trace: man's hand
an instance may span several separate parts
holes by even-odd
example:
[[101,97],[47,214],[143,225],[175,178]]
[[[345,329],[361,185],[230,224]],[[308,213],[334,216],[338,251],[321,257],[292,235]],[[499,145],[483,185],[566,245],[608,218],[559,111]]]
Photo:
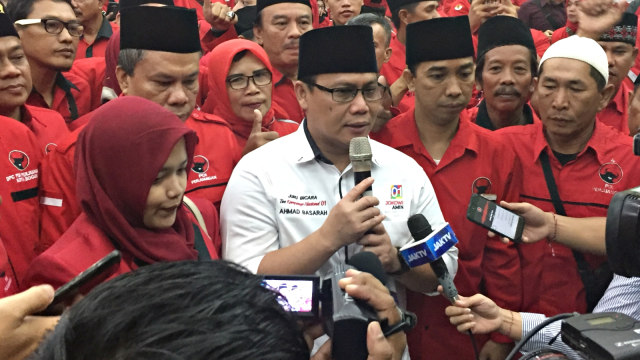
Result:
[[259,110],[255,108],[254,113],[253,127],[242,152],[243,156],[255,149],[269,142],[278,138],[279,134],[274,131],[270,131],[262,132],[262,120],[263,116]]
[[486,3],[479,1],[472,1],[468,16],[469,18],[470,26],[472,34],[476,33],[481,25],[490,17],[494,16],[498,14],[502,11],[500,2],[496,2]]
[[[502,200],[499,205],[523,217],[525,222],[522,238],[522,242],[527,243],[533,243],[553,235],[554,230],[554,221],[553,214],[549,212],[545,212],[535,206],[528,203],[508,203]],[[510,239],[502,237],[503,243],[508,243]],[[489,231],[489,236],[495,236],[495,234]]]
[[500,313],[501,308],[496,305],[492,300],[482,294],[477,294],[467,298],[459,295],[459,299],[452,305],[445,308],[445,314],[449,317],[450,323],[456,326],[459,332],[465,332],[470,329],[473,334],[486,334],[500,330],[502,323]]
[[375,109],[377,102],[370,102],[370,108],[373,104],[375,108],[371,110],[373,112],[377,111],[371,131],[374,132],[378,132],[393,116],[390,110],[392,104],[392,100],[391,91],[384,76],[380,75],[378,79],[379,84],[385,87],[383,97],[379,103],[380,109]]
[[33,287],[21,293],[1,299],[0,300],[0,345],[0,359],[24,359],[35,350],[45,333],[49,330],[54,328],[60,317],[53,317],[35,316],[31,315],[43,310],[50,304],[53,299],[54,291],[52,287],[48,285],[42,285]]
[[203,11],[205,20],[210,24],[212,29],[218,31],[222,31],[227,30],[238,21],[237,16],[232,17],[227,16],[232,9],[228,6],[222,3],[216,2],[211,3],[211,0],[204,0],[203,5]]
[[327,218],[319,230],[321,237],[332,242],[332,247],[334,252],[343,246],[353,243],[361,239],[367,231],[372,229],[382,222],[385,216],[381,214],[379,209],[375,207],[379,204],[378,199],[372,196],[365,196],[361,198],[362,193],[373,184],[373,178],[369,177],[358,184],[347,193],[331,210]]
[[607,31],[619,22],[626,8],[626,1],[598,0],[581,0],[578,5],[578,29],[576,34],[580,36],[587,37],[598,40],[601,34]]
[[391,244],[391,240],[382,223],[380,223],[363,236],[357,243],[363,246],[363,251],[369,251],[375,254],[379,259],[385,271],[388,273],[399,271],[401,267],[397,254],[397,249]]
[[[406,81],[404,75],[401,75],[389,88],[391,94],[392,104],[394,106],[398,106],[406,93],[409,89]],[[403,71],[409,71],[407,68]]]

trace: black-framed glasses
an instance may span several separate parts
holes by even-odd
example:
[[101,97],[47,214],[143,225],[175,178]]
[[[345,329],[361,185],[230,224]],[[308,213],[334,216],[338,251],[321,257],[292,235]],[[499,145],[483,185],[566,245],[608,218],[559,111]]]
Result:
[[249,79],[252,79],[253,83],[257,86],[265,86],[271,84],[272,79],[272,75],[270,71],[266,69],[262,69],[254,72],[252,76],[238,75],[233,75],[227,78],[226,82],[232,89],[237,90],[241,90],[247,88],[249,84]]
[[331,93],[333,101],[340,103],[344,103],[352,101],[356,97],[358,92],[362,92],[363,98],[367,101],[375,101],[379,100],[383,97],[384,87],[377,83],[366,87],[360,88],[350,87],[328,88],[315,83],[309,83],[309,85],[314,86],[323,91]]
[[15,25],[24,26],[36,24],[42,24],[46,32],[50,34],[57,35],[61,33],[64,28],[66,28],[70,35],[75,37],[79,37],[83,35],[84,28],[82,24],[76,21],[65,22],[61,20],[52,18],[46,18],[42,19],[25,19],[19,20],[14,22]]

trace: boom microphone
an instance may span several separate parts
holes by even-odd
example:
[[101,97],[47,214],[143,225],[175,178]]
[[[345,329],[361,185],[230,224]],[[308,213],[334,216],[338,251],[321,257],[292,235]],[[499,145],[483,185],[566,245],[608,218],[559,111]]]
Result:
[[410,267],[415,267],[429,262],[432,268],[444,290],[444,296],[453,303],[458,299],[458,292],[453,281],[453,279],[441,257],[448,250],[458,242],[456,237],[448,223],[434,232],[427,220],[422,214],[417,214],[410,217],[407,222],[410,231],[413,237],[416,241],[407,245],[400,249],[400,253]]
[[[372,152],[368,137],[356,137],[351,139],[349,150],[349,156],[354,173],[355,186],[363,180],[371,176],[371,168]],[[363,192],[362,196],[373,196],[371,185],[370,187]]]

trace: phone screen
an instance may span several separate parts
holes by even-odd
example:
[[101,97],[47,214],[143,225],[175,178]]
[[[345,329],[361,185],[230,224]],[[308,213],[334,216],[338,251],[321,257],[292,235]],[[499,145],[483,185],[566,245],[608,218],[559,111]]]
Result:
[[278,298],[278,301],[286,311],[292,312],[302,316],[314,316],[317,314],[319,285],[319,278],[314,276],[305,277],[297,276],[265,276],[263,282],[264,286],[274,290],[281,294],[283,298]]
[[467,216],[470,220],[483,226],[499,234],[514,240],[519,240],[521,235],[524,224],[522,218],[516,214],[499,206],[493,202],[486,199],[479,195],[474,194],[469,205]]

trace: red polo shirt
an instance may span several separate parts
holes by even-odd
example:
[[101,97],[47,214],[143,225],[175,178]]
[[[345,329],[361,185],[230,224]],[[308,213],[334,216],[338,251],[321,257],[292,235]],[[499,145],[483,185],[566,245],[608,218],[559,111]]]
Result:
[[597,114],[597,119],[603,123],[610,126],[615,129],[626,135],[629,135],[628,118],[629,90],[631,91],[624,82],[623,82],[616,94],[604,109]]
[[393,32],[390,43],[390,47],[392,50],[391,59],[386,63],[384,63],[381,69],[380,74],[384,76],[390,86],[392,84],[402,75],[402,73],[406,67],[406,46],[397,39],[397,35]]
[[25,104],[54,110],[61,114],[68,124],[79,117],[89,112],[94,109],[92,102],[92,86],[86,81],[79,77],[71,79],[66,79],[69,74],[65,75],[58,73],[55,80],[52,105],[50,107],[34,87]]
[[[496,194],[498,200],[513,200],[517,198],[520,171],[518,161],[502,142],[496,140],[489,131],[471,123],[465,111],[461,114],[459,127],[440,162],[436,164],[423,145],[418,132],[413,108],[388,122],[388,126],[375,136],[377,140],[399,150],[413,158],[423,167],[433,186],[445,219],[450,223],[459,241],[457,246],[459,250],[458,271],[454,281],[459,292],[465,296],[480,292],[486,294],[501,306],[511,309],[519,309],[521,302],[521,278],[519,257],[515,247],[487,237],[487,230],[465,219],[470,197],[474,193]],[[443,310],[450,303],[442,296],[429,296],[408,292],[408,309],[418,314],[418,324],[408,335],[411,357],[417,359],[424,358],[426,354],[433,359],[450,359],[454,346],[457,359],[473,358],[473,350],[467,335],[459,333],[450,323]],[[480,348],[490,337],[475,335]],[[503,337],[495,336],[494,341],[512,342]]]
[[300,124],[304,117],[304,113],[298,102],[294,89],[293,82],[282,74],[274,66],[272,76],[274,84],[274,90],[272,96],[272,102],[278,105],[288,115],[288,119],[292,120]]
[[238,144],[234,134],[226,122],[216,116],[195,110],[185,123],[190,128],[197,132],[199,140],[194,153],[193,165],[188,174],[186,194],[209,200],[219,209],[220,203],[233,169],[241,157],[242,148]]
[[32,130],[38,142],[40,149],[45,153],[49,152],[60,141],[68,135],[69,131],[64,120],[60,114],[52,110],[28,105],[24,105],[21,110],[22,114],[22,122]]
[[[560,198],[569,217],[599,217],[606,216],[608,206],[612,196],[617,192],[640,185],[640,159],[634,156],[630,138],[596,121],[593,133],[586,146],[575,159],[562,166],[553,154],[544,136],[542,123],[524,126],[514,126],[498,130],[493,134],[509,143],[522,164],[523,172],[526,176],[523,180],[519,201],[528,202],[546,211],[555,212],[551,200],[539,159],[542,150],[548,154]],[[571,250],[563,245],[540,241],[532,244],[519,244],[519,249],[522,267],[524,291],[523,296],[523,311],[541,313],[548,316],[573,311],[584,312],[586,308],[584,288]],[[594,267],[605,261],[605,257],[598,257],[585,254],[585,258]]]
[[0,194],[2,201],[0,208],[0,235],[8,256],[9,263],[18,280],[26,273],[29,264],[35,256],[35,245],[38,238],[39,227],[38,214],[38,187],[39,167],[42,152],[35,137],[30,129],[14,119],[2,117],[0,121],[0,160],[0,178],[3,184],[0,188]]
[[80,37],[78,44],[76,55],[76,59],[96,57],[104,57],[107,44],[109,39],[119,28],[119,26],[110,22],[103,16],[101,26],[93,43],[91,45],[85,41],[84,36]]

